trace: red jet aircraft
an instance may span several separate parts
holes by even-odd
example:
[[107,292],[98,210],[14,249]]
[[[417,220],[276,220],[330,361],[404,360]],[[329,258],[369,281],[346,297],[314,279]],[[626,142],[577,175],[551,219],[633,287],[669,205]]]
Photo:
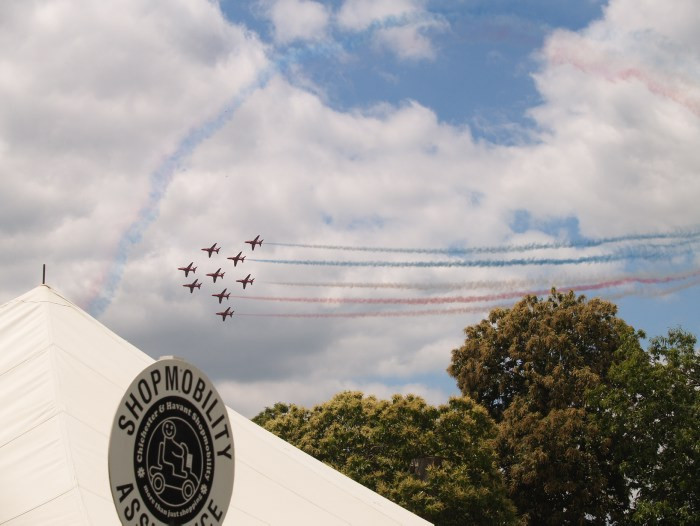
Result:
[[216,248],[217,243],[215,243],[209,248],[203,248],[200,250],[208,252],[209,258],[211,258],[212,254],[212,252],[216,252],[218,254],[221,247]]
[[234,312],[230,307],[226,307],[228,308],[224,311],[222,312],[217,312],[216,315],[222,316],[222,321],[225,321],[227,316],[228,316],[232,318],[232,316]]
[[198,281],[196,278],[193,283],[188,284],[184,284],[181,286],[190,288],[190,292],[193,293],[194,288],[202,289],[201,288],[202,283],[198,283]]
[[197,267],[193,267],[193,262],[192,262],[186,267],[179,267],[178,270],[181,270],[185,272],[185,276],[188,277],[188,274],[190,271],[194,273],[196,272]]
[[262,239],[259,240],[260,235],[256,235],[256,237],[252,240],[245,241],[245,243],[246,243],[250,244],[253,251],[256,245],[261,246],[263,241]]
[[247,284],[251,284],[252,285],[255,278],[250,279],[250,275],[252,274],[248,274],[248,275],[246,278],[237,280],[235,281],[242,283],[243,287],[243,289],[245,289]]
[[230,293],[226,293],[227,289],[226,287],[221,293],[217,294],[212,294],[212,296],[217,297],[218,297],[220,305],[222,302],[222,301],[224,298],[228,300],[230,295]]
[[242,251],[240,251],[237,256],[231,257],[226,258],[234,261],[234,267],[237,266],[238,261],[239,262],[243,262],[244,261],[246,256],[242,256]]
[[225,273],[226,272],[220,272],[221,268],[220,268],[215,272],[206,274],[206,276],[209,276],[213,278],[213,282],[215,283],[218,277],[224,278],[223,277]]

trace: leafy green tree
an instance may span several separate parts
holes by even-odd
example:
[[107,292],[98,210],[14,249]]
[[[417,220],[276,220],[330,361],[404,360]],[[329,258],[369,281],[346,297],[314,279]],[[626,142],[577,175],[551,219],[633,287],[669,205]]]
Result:
[[293,405],[279,404],[265,410],[254,418],[255,422],[364,485],[436,524],[442,526],[473,524],[496,525],[516,524],[515,508],[506,495],[501,473],[497,468],[493,440],[497,434],[495,424],[484,409],[467,397],[451,399],[447,404],[436,407],[429,405],[421,397],[396,395],[390,400],[381,400],[355,392],[343,392],[324,403],[309,409]]
[[616,436],[615,443],[622,473],[630,483],[634,498],[631,522],[639,524],[672,524],[683,525],[700,524],[700,354],[696,348],[696,337],[680,329],[673,329],[666,336],[652,339],[647,353],[632,339],[619,350],[620,361],[612,365],[609,375],[612,384],[609,388],[596,390],[591,398],[599,407],[609,435]]
[[465,329],[466,338],[463,346],[454,350],[448,371],[456,380],[463,394],[473,398],[485,407],[498,424],[497,451],[510,496],[530,524],[605,524],[621,519],[628,505],[629,493],[613,452],[611,437],[604,435],[595,410],[588,402],[588,394],[598,386],[607,384],[608,372],[623,341],[637,336],[633,329],[616,316],[616,305],[605,301],[553,291],[548,299],[527,296],[510,309],[494,309],[487,319]]

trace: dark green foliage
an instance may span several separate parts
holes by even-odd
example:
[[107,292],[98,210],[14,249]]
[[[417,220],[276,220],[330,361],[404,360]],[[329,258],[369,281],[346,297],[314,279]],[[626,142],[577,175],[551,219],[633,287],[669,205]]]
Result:
[[465,329],[466,339],[462,347],[452,351],[452,362],[447,371],[456,379],[461,391],[483,405],[497,421],[502,420],[504,412],[516,397],[527,401],[529,410],[545,414],[551,410],[583,406],[585,390],[599,382],[601,376],[605,375],[620,344],[629,327],[616,316],[616,305],[597,299],[586,301],[584,296],[576,297],[573,293],[561,294],[553,290],[548,300],[541,300],[534,296],[527,297],[509,309],[494,309],[486,320]]
[[509,309],[494,309],[486,320],[465,329],[465,345],[453,351],[449,371],[465,396],[435,408],[416,396],[395,396],[389,402],[347,391],[312,409],[278,403],[262,412],[255,421],[312,455],[438,525],[493,524],[553,525],[568,524],[637,524],[700,525],[700,359],[695,337],[679,329],[652,340],[646,352],[639,342],[645,337],[616,316],[617,307],[609,302],[553,291],[549,298],[527,297]]
[[391,400],[381,400],[355,392],[344,392],[310,410],[292,405],[278,404],[262,412],[253,420],[279,436],[373,490],[440,526],[474,524],[495,525],[515,524],[515,508],[506,496],[501,474],[497,468],[492,440],[496,435],[495,425],[484,409],[467,398],[455,398],[438,407],[431,406],[419,397],[395,395]]
[[462,392],[486,407],[498,424],[497,450],[510,495],[530,524],[601,524],[622,517],[627,503],[627,487],[616,466],[609,438],[603,435],[594,411],[587,405],[587,395],[592,389],[605,384],[608,371],[624,338],[634,331],[617,317],[615,305],[598,299],[588,301],[582,296],[553,292],[547,300],[529,296],[510,309],[494,309],[487,320],[465,329],[466,339],[462,347],[454,350],[448,372],[455,377]]
[[633,340],[628,340],[618,353],[620,360],[612,366],[609,375],[612,385],[594,392],[591,398],[599,407],[607,435],[614,436],[621,472],[627,478],[636,497],[630,519],[634,524],[666,524],[683,525],[700,524],[700,354],[695,348],[695,337],[677,328],[668,332],[668,336],[652,339],[647,353]]

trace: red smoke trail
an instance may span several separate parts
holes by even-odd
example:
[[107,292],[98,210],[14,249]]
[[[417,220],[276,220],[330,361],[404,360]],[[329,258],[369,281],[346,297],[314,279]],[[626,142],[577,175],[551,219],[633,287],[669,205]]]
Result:
[[[511,304],[500,303],[471,307],[464,307],[441,309],[413,310],[401,311],[373,311],[346,313],[237,313],[237,316],[252,317],[302,319],[355,318],[386,317],[414,317],[476,313],[482,312],[486,313],[495,308],[511,308]],[[695,279],[688,283],[669,288],[649,292],[650,295],[659,296],[670,294],[700,284],[700,279]],[[643,293],[639,291],[630,291],[606,296],[609,300]],[[664,283],[663,279],[657,283]],[[695,274],[700,273],[696,270]]]
[[506,304],[499,304],[497,305],[487,305],[476,307],[466,307],[442,309],[413,310],[401,311],[373,311],[346,313],[244,313],[236,314],[237,316],[254,317],[279,318],[320,319],[329,318],[356,318],[379,317],[413,317],[456,314],[475,313],[481,312],[486,313],[492,309],[498,307],[510,307]]
[[620,299],[626,297],[632,296],[653,297],[660,297],[682,291],[695,286],[700,285],[700,279],[697,278],[685,283],[671,287],[666,287],[659,289],[648,289],[627,291],[614,294],[606,294],[605,298],[612,300]]
[[[512,299],[530,295],[549,295],[550,289],[540,289],[538,290],[529,290],[511,291],[494,294],[467,296],[458,296],[431,298],[337,298],[254,296],[233,296],[234,298],[243,299],[265,301],[328,304],[381,304],[404,305],[428,305],[437,304],[460,303],[490,302],[499,300]],[[595,283],[559,287],[558,290],[562,292],[570,291],[579,292],[597,290],[616,287],[628,284],[658,285],[683,280],[700,275],[700,268],[686,273],[660,277],[626,277]],[[692,286],[692,282],[685,287]]]
[[673,85],[658,78],[643,69],[632,67],[619,67],[610,60],[602,57],[590,47],[579,41],[575,49],[571,46],[555,46],[550,44],[547,48],[546,53],[549,60],[555,64],[570,64],[585,73],[599,76],[611,82],[619,80],[635,80],[641,82],[650,92],[673,101],[685,107],[700,118],[700,101],[695,100]]
[[[293,287],[326,288],[353,288],[438,291],[486,289],[511,291],[517,288],[531,288],[547,286],[561,287],[556,283],[569,282],[576,278],[564,275],[559,275],[552,277],[543,276],[539,278],[527,279],[492,280],[481,280],[458,282],[288,282],[268,281],[260,282],[266,284]],[[655,279],[683,280],[693,276],[693,274],[679,273],[656,278],[653,274],[608,276],[604,278],[600,276],[595,276],[579,281],[579,285],[595,284],[603,281],[634,280]]]

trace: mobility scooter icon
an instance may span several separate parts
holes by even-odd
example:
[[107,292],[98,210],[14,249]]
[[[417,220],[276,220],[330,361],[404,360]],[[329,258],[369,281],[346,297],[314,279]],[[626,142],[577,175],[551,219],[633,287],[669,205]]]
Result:
[[157,462],[149,468],[149,478],[153,489],[159,497],[167,488],[182,496],[182,503],[189,501],[196,491],[199,485],[199,478],[192,472],[193,456],[185,442],[175,440],[177,429],[175,421],[171,419],[166,419],[161,424],[163,437],[158,446]]

